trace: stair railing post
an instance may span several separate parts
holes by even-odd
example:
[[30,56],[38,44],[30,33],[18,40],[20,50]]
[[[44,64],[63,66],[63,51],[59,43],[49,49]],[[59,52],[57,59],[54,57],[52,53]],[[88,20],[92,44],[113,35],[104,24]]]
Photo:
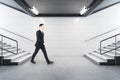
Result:
[[18,41],[17,43],[17,55],[18,53]]
[[100,40],[100,55],[101,53],[101,44],[102,42]]
[[115,66],[117,63],[116,59],[117,53],[117,37],[115,35]]
[[3,65],[3,58],[2,60],[3,56],[3,35],[1,35],[1,65]]

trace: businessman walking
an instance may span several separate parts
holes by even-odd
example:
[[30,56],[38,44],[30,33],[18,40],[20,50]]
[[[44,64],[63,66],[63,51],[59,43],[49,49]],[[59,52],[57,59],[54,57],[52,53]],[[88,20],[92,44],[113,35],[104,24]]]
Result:
[[43,33],[44,28],[44,24],[40,24],[39,27],[39,29],[36,33],[37,40],[35,46],[35,50],[32,56],[31,61],[31,62],[35,64],[36,62],[34,60],[35,57],[40,49],[41,49],[44,55],[45,59],[48,65],[49,64],[53,64],[54,62],[49,60],[46,49],[44,43],[44,31]]

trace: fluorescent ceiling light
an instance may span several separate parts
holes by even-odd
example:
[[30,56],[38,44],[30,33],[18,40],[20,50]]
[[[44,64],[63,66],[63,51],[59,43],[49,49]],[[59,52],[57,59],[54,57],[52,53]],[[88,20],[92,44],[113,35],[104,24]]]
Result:
[[33,6],[33,7],[29,9],[35,14],[38,15],[39,13],[37,9]]
[[86,13],[89,9],[89,7],[88,9],[85,5],[80,12],[80,15],[82,15]]

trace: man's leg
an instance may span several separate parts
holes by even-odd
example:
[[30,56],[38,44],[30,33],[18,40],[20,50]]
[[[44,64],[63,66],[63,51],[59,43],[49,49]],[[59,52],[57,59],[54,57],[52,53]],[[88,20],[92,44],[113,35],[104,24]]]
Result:
[[44,55],[45,59],[48,64],[52,64],[53,62],[49,60],[46,49],[44,45],[41,47],[41,49]]
[[40,48],[38,47],[36,47],[31,59],[32,64],[33,63],[37,63],[34,61],[34,59]]

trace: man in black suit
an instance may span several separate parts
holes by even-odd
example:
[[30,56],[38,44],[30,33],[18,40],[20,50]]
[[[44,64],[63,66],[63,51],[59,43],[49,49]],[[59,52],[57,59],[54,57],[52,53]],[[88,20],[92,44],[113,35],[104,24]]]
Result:
[[35,64],[36,62],[35,63],[34,59],[39,50],[41,49],[44,55],[45,59],[48,65],[49,64],[53,64],[53,61],[50,61],[47,55],[46,49],[44,43],[44,31],[43,33],[44,28],[44,24],[40,24],[39,26],[40,30],[39,29],[36,33],[37,40],[35,45],[36,47],[31,59],[31,62]]

